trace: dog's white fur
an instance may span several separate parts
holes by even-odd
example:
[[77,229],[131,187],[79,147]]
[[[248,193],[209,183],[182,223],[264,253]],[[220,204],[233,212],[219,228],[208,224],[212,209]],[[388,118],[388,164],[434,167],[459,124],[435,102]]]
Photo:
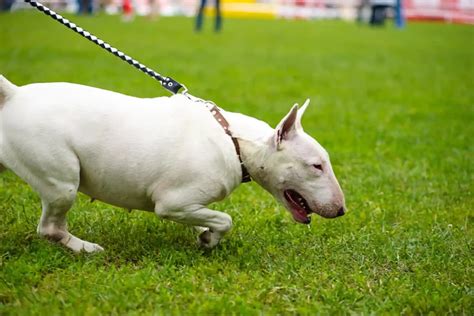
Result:
[[[32,186],[40,194],[43,210],[38,229],[40,235],[59,242],[72,250],[92,252],[102,250],[100,246],[77,238],[67,231],[66,214],[79,191],[104,202],[124,208],[154,211],[159,217],[194,226],[201,231],[200,242],[207,247],[213,247],[232,226],[232,218],[225,213],[208,209],[206,206],[227,196],[241,183],[241,169],[234,145],[203,103],[195,102],[182,95],[149,99],[138,98],[100,89],[69,83],[50,83],[34,84],[18,87],[0,75],[0,171],[6,167]],[[291,211],[292,207],[284,196],[284,190],[293,189],[300,193],[312,210],[326,217],[340,216],[344,206],[344,197],[332,170],[327,153],[318,143],[303,131],[300,121],[308,102],[299,111],[296,104],[275,130],[262,121],[240,114],[221,111],[229,122],[231,132],[239,141],[243,161],[253,179],[270,192]],[[314,169],[315,165],[321,165],[324,170]]]

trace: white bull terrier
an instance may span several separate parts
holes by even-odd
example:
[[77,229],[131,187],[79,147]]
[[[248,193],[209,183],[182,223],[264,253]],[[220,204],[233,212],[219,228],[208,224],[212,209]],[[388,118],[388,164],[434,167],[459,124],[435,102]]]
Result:
[[159,217],[194,226],[200,231],[198,240],[204,247],[213,248],[232,226],[232,219],[228,214],[205,207],[228,196],[240,183],[247,173],[286,207],[297,222],[309,224],[311,212],[330,218],[343,215],[345,210],[344,196],[332,169],[326,150],[302,130],[301,119],[309,100],[299,109],[295,104],[275,129],[260,120],[240,114],[228,112],[192,97],[180,94],[169,97],[149,98],[138,98],[96,88],[70,83],[39,83],[18,87],[0,75],[0,170],[10,169],[39,193],[42,201],[42,214],[38,227],[39,235],[60,243],[76,252],[93,252],[103,250],[101,246],[78,238],[67,231],[66,214],[71,207],[79,190],[92,198],[123,208],[154,211]]

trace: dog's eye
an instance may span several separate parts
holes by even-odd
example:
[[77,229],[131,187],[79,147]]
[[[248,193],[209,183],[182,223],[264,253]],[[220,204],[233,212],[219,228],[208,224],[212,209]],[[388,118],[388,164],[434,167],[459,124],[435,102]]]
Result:
[[323,171],[322,165],[320,164],[313,164],[312,166],[316,169],[321,170],[319,171]]

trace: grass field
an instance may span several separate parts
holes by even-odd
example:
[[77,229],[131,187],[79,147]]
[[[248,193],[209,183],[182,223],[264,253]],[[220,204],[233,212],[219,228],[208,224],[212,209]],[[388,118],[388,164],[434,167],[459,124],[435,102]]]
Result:
[[[10,171],[0,175],[0,315],[117,314],[352,314],[474,314],[473,228],[474,88],[474,26],[427,24],[410,24],[406,30],[374,29],[341,22],[227,20],[222,34],[213,34],[208,20],[204,34],[193,34],[191,19],[166,17],[154,22],[142,18],[126,25],[117,17],[69,17],[77,23],[156,70],[184,82],[195,95],[213,100],[226,109],[249,114],[275,125],[294,103],[310,97],[313,101],[304,118],[304,127],[330,152],[334,168],[345,192],[349,214],[333,221],[314,216],[311,226],[297,225],[283,208],[254,183],[242,185],[226,200],[214,206],[229,213],[234,219],[234,229],[214,251],[204,251],[195,246],[195,232],[190,228],[160,220],[152,214],[138,211],[129,212],[80,197],[69,215],[69,226],[72,233],[103,246],[106,252],[96,255],[77,255],[36,236],[36,225],[40,215],[40,198]],[[17,84],[51,81],[68,81],[100,87],[138,96],[161,96],[167,94],[152,80],[39,13],[25,12],[0,16],[0,72]]]

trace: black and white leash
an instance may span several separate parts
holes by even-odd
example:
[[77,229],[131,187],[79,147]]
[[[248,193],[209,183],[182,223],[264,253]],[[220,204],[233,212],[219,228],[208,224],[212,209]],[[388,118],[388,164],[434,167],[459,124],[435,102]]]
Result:
[[178,93],[181,88],[183,88],[183,93],[187,92],[186,87],[173,79],[172,78],[163,76],[151,69],[107,43],[78,26],[55,12],[34,0],[23,0],[40,11],[56,20],[67,27],[116,56],[141,71],[160,82],[163,87],[174,94]]
[[183,88],[182,94],[183,94],[189,99],[196,102],[202,102],[210,110],[214,117],[223,128],[226,134],[230,136],[234,144],[241,167],[242,171],[242,182],[246,182],[251,181],[251,177],[244,164],[241,157],[239,144],[236,138],[232,136],[231,132],[229,130],[229,124],[220,112],[219,108],[212,102],[195,97],[189,94],[186,87],[173,79],[169,77],[165,77],[161,75],[149,68],[100,39],[75,24],[48,8],[34,0],[23,0],[40,11],[56,20],[62,24],[116,56],[160,82],[163,87],[174,94],[178,93],[181,88]]

